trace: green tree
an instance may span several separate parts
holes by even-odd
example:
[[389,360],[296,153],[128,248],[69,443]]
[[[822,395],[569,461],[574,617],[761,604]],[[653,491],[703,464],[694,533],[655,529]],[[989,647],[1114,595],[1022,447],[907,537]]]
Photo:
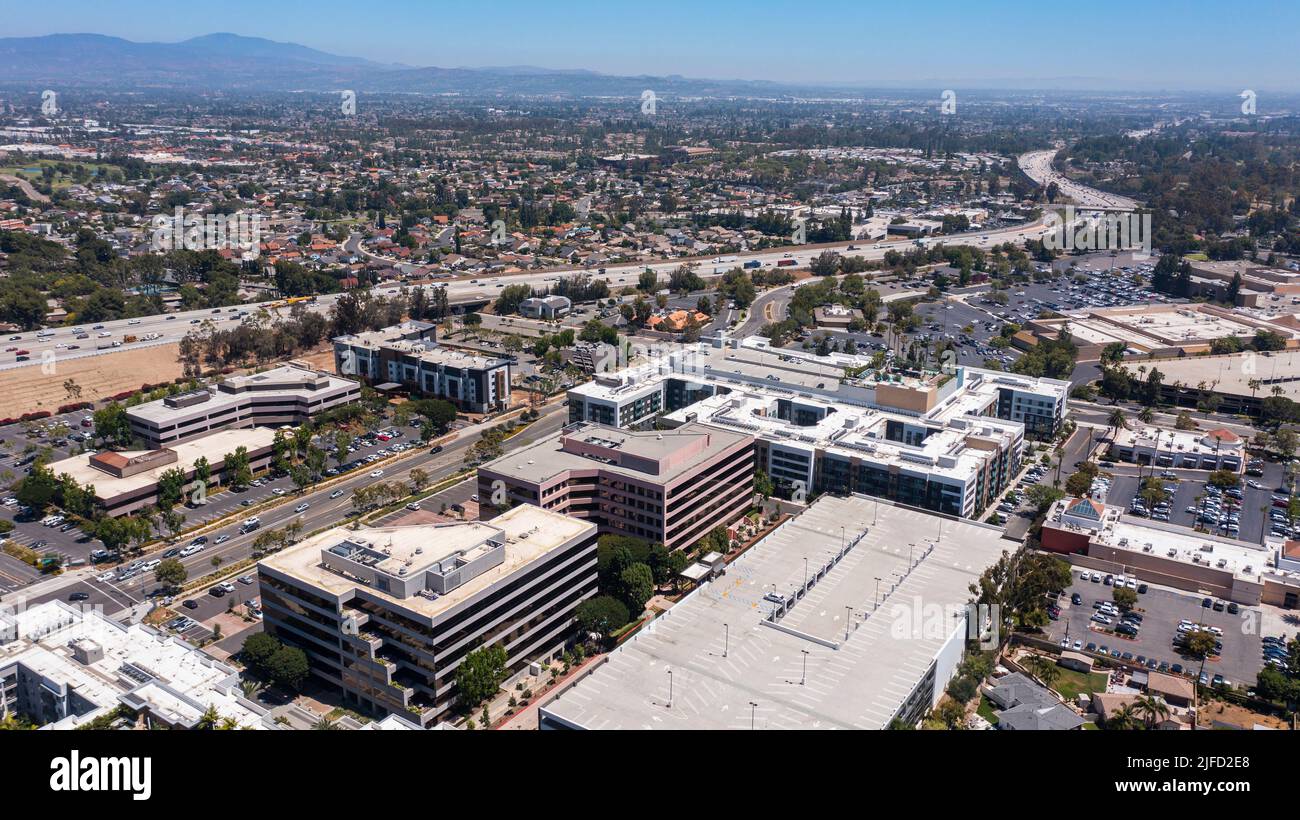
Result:
[[246,664],[260,674],[265,675],[270,658],[282,647],[280,641],[270,634],[260,632],[252,635],[245,639],[241,651],[241,656]]
[[582,631],[597,633],[605,638],[628,623],[630,619],[628,608],[618,599],[610,595],[602,595],[587,600],[578,605],[575,611],[575,617],[577,624]]
[[1137,594],[1135,590],[1125,587],[1115,586],[1112,592],[1112,596],[1115,603],[1121,610],[1127,611],[1132,609],[1137,604]]
[[189,574],[182,562],[176,558],[168,558],[162,560],[155,570],[155,579],[170,589],[177,589],[183,586]]
[[644,610],[646,604],[654,593],[654,583],[652,570],[648,565],[641,563],[635,563],[620,572],[619,585],[620,597],[627,606],[630,613],[635,617],[639,617]]
[[496,693],[507,674],[506,662],[508,658],[505,648],[498,644],[473,649],[465,655],[456,671],[456,680],[458,700],[465,711],[469,711]]
[[309,663],[306,655],[302,650],[295,647],[281,646],[266,660],[266,671],[270,680],[291,690],[297,690],[306,679],[309,672]]

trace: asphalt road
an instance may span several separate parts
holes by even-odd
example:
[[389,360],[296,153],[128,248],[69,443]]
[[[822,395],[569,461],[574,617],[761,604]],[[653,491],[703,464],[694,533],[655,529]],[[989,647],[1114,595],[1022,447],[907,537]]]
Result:
[[1022,171],[1041,187],[1055,181],[1063,194],[1074,200],[1081,206],[1090,208],[1116,210],[1132,210],[1137,207],[1137,203],[1126,197],[1107,193],[1073,181],[1054,170],[1052,163],[1058,149],[1051,149],[1025,153],[1019,156],[1018,163]]

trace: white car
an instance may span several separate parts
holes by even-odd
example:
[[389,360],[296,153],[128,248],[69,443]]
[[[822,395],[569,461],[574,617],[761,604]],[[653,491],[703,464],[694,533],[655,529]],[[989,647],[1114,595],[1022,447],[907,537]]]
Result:
[[384,471],[380,468],[369,473],[369,477],[374,478],[379,478],[384,475]]
[[344,489],[338,489],[329,494],[329,498],[334,499],[340,497],[344,494]]
[[220,535],[214,540],[214,544],[221,544],[230,539],[230,535]]
[[109,571],[97,576],[97,581],[106,583],[115,580],[117,576],[115,571]]
[[296,507],[295,510],[296,513],[302,513],[309,509],[310,505],[308,502],[303,502]]

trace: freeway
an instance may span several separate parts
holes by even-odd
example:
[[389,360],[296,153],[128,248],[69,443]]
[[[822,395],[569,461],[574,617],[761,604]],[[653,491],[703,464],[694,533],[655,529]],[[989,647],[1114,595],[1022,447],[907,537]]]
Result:
[[[666,279],[680,264],[698,262],[697,274],[707,280],[749,261],[757,261],[764,267],[773,267],[782,259],[792,259],[797,267],[807,267],[814,257],[827,249],[846,253],[851,246],[854,254],[870,260],[882,259],[890,249],[907,250],[909,242],[884,242],[869,244],[859,241],[785,247],[772,250],[738,254],[725,257],[683,259],[607,266],[603,273],[587,268],[550,269],[490,276],[469,275],[445,278],[434,284],[417,287],[446,287],[449,302],[454,305],[495,300],[498,290],[508,284],[526,284],[538,289],[548,287],[565,277],[584,272],[609,283],[611,289],[635,285],[641,272],[648,268]],[[5,347],[17,347],[29,351],[29,361],[16,362],[16,352],[0,353],[0,371],[41,364],[51,355],[62,361],[178,342],[191,330],[210,320],[219,329],[266,308],[272,315],[288,316],[288,308],[270,309],[276,300],[221,308],[195,310],[106,322],[81,327],[88,339],[75,339],[75,328],[60,327],[49,338],[37,339],[34,332],[9,335]],[[933,241],[987,248],[1010,241],[1020,243],[1043,235],[1041,224],[946,236]],[[106,350],[95,349],[98,342],[121,341],[128,334],[140,337],[158,333],[158,338],[149,342],[137,342]],[[319,312],[328,312],[341,294],[325,294],[305,306]],[[372,287],[373,294],[394,295],[407,285],[385,284]],[[345,248],[361,252],[356,235],[345,242]],[[404,265],[408,273],[422,273],[417,266]]]
[[[212,572],[215,567],[234,564],[250,557],[254,540],[260,532],[282,527],[295,519],[301,519],[303,535],[343,522],[353,509],[351,495],[356,488],[382,481],[406,481],[412,469],[419,468],[427,472],[433,485],[454,474],[463,466],[465,450],[478,440],[482,430],[504,423],[500,419],[464,430],[435,454],[421,447],[414,456],[400,458],[382,465],[383,475],[375,479],[365,467],[318,489],[285,496],[282,502],[268,509],[258,508],[256,514],[261,521],[260,529],[240,534],[240,515],[221,526],[203,530],[210,541],[202,551],[181,559],[191,580]],[[29,605],[49,600],[66,600],[69,594],[86,593],[85,605],[101,606],[111,614],[143,600],[159,588],[152,572],[142,573],[123,582],[99,581],[95,577],[108,570],[108,566],[75,570],[0,597],[0,602],[12,606],[22,602]],[[543,411],[543,416],[504,444],[509,449],[533,442],[556,431],[567,422],[567,408],[557,399]],[[160,558],[165,545],[159,545],[147,557]],[[184,546],[192,536],[184,536],[173,546]],[[220,544],[214,542],[223,535],[229,538]],[[309,505],[302,513],[296,510],[303,504]]]
[[1105,210],[1116,210],[1129,211],[1137,208],[1138,204],[1130,198],[1098,190],[1074,181],[1056,171],[1053,166],[1053,161],[1058,149],[1051,149],[1025,153],[1018,157],[1019,168],[1036,183],[1043,187],[1055,181],[1062,193],[1081,207]]

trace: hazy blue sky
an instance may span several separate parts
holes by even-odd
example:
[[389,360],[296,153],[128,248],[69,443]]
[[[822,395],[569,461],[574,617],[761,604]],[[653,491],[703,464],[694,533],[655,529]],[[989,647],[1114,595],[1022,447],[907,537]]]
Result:
[[0,0],[0,35],[21,36],[90,31],[140,41],[175,41],[218,31],[290,41],[335,53],[421,66],[468,67],[515,65],[590,69],[608,73],[895,85],[993,86],[997,84],[1122,89],[1300,89],[1300,4],[1292,0],[1127,0],[1092,0],[1082,3],[958,0],[818,0],[814,2],[770,2],[763,0],[653,0],[439,2],[399,0],[377,3],[336,0],[221,0],[195,3],[86,0]]

